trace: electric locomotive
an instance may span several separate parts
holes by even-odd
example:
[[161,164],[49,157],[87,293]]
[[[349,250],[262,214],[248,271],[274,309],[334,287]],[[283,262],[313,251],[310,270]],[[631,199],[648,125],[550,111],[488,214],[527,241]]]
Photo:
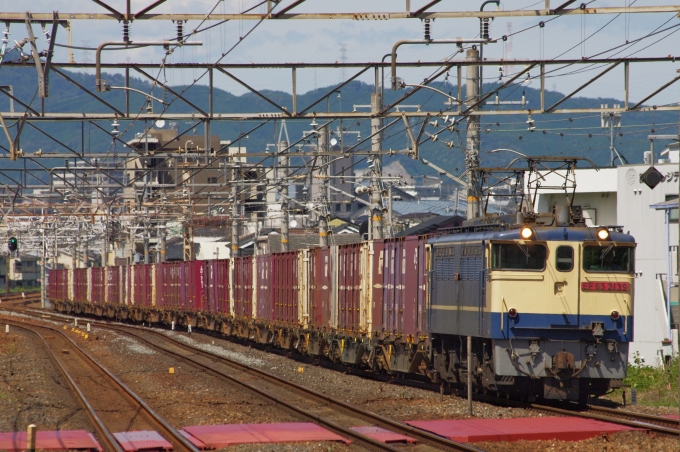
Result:
[[[629,341],[633,341],[634,239],[617,227],[588,227],[574,199],[575,189],[574,169],[580,158],[526,157],[528,168],[476,169],[479,192],[487,203],[473,207],[481,217],[465,221],[462,227],[438,232],[434,237],[411,236],[221,260],[173,262],[115,267],[51,270],[48,295],[58,311],[204,329],[355,367],[392,374],[412,374],[451,384],[471,384],[478,390],[529,399],[550,399],[585,402],[589,395],[602,395],[626,376]],[[532,196],[541,187],[565,192],[567,205],[553,205],[549,212],[536,213]],[[507,213],[486,213],[490,198],[508,197]],[[550,174],[563,180],[557,186],[543,187]]]
[[[572,213],[572,206],[554,206],[553,212],[544,214],[517,214],[513,224],[475,225],[430,239],[432,263],[428,320],[431,344],[431,376],[434,380],[466,384],[470,372],[473,385],[482,390],[533,399],[554,399],[584,402],[589,395],[601,395],[626,376],[629,341],[633,341],[634,238],[615,227],[586,228],[584,219]],[[467,368],[467,336],[472,336],[472,369]]]

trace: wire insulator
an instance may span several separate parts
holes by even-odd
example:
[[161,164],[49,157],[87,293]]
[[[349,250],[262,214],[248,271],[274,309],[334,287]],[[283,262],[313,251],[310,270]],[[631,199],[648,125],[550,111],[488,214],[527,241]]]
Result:
[[425,19],[424,22],[424,38],[426,41],[430,41],[431,39],[431,28],[430,19]]
[[181,43],[182,41],[183,43],[183,21],[179,20],[177,22],[177,41]]
[[490,22],[488,18],[483,18],[481,26],[481,37],[484,39],[489,39],[489,28]]
[[123,21],[123,41],[127,43],[130,42],[129,33],[129,23],[126,19],[126,21]]

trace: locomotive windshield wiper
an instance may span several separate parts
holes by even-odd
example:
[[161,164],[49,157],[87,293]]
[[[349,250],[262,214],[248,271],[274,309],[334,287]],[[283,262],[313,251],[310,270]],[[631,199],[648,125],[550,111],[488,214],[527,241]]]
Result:
[[528,260],[529,256],[530,258],[530,254],[525,246],[518,242],[516,242],[518,246]]
[[609,252],[612,248],[613,248],[614,244],[610,244],[605,250],[604,249],[600,256],[600,257],[601,262],[604,258]]

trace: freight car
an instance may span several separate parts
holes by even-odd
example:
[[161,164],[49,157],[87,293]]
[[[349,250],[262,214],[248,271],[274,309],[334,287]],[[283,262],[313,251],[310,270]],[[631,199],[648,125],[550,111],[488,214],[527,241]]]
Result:
[[[447,384],[472,384],[476,390],[530,399],[553,399],[585,402],[588,395],[601,395],[626,376],[629,341],[633,341],[634,239],[617,227],[588,228],[573,200],[576,189],[574,170],[580,158],[526,157],[529,168],[479,169],[480,192],[488,198],[504,195],[517,213],[488,215],[465,222],[463,226],[431,236],[415,236],[228,259],[50,271],[48,296],[58,311],[137,322],[199,328],[375,372],[416,375]],[[549,174],[560,175],[568,205],[554,205],[548,213],[536,213],[534,196]],[[501,184],[487,182],[494,176]]]
[[[51,270],[48,295],[58,311],[140,322],[199,328],[379,372],[425,375],[434,381],[465,385],[469,375],[476,390],[524,397],[584,401],[588,395],[601,395],[626,375],[628,344],[632,339],[634,238],[613,228],[589,228],[558,211],[549,215],[517,216],[517,223],[464,227],[431,237],[406,237],[232,259],[162,263],[115,267]],[[466,336],[472,336],[472,369],[467,368]]]

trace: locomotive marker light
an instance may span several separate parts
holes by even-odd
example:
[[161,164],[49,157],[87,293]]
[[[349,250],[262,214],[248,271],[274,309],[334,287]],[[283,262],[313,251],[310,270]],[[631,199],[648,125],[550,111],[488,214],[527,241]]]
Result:
[[508,314],[510,318],[514,318],[516,317],[518,313],[516,309],[515,308],[511,308],[508,310]]
[[523,239],[527,240],[533,237],[534,233],[532,229],[529,227],[523,227],[521,230],[520,234]]
[[617,311],[615,310],[611,312],[611,319],[615,321],[619,319],[620,315],[621,314]]
[[597,232],[597,236],[600,241],[605,241],[609,239],[610,235],[609,230],[605,228],[600,228]]

